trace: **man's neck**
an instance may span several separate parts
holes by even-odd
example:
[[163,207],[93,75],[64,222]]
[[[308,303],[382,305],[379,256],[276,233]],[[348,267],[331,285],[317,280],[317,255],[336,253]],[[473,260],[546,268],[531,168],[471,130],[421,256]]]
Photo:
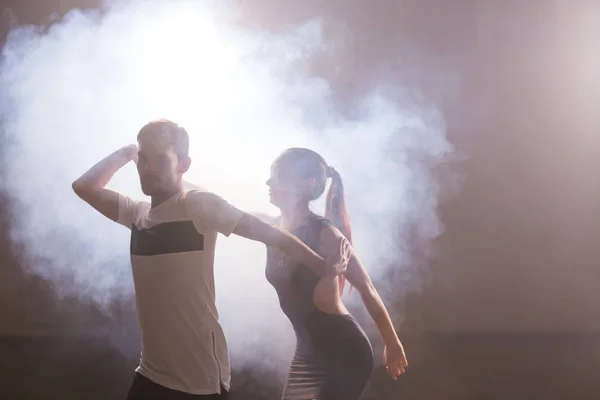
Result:
[[166,190],[163,192],[151,196],[151,208],[154,208],[158,206],[177,194],[183,191],[183,187],[177,187],[170,190]]

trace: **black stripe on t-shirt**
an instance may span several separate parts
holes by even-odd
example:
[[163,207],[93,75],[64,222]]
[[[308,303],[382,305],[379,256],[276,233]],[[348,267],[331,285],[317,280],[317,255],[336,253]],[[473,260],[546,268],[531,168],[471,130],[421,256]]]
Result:
[[158,224],[146,229],[137,229],[136,225],[132,225],[130,245],[130,251],[131,255],[142,256],[149,256],[198,251],[204,250],[204,238],[203,234],[199,233],[192,221],[176,221]]

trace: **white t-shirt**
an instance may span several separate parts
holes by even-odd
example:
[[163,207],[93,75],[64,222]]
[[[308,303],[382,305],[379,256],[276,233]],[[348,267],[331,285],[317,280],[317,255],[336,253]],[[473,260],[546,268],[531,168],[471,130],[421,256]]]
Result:
[[136,371],[161,386],[188,393],[202,395],[220,393],[222,384],[229,391],[231,381],[228,350],[223,330],[218,321],[219,316],[215,305],[214,268],[215,245],[218,232],[228,237],[235,228],[243,213],[215,194],[200,190],[190,190],[177,194],[151,210],[149,202],[136,201],[121,194],[119,200],[119,217],[117,222],[132,230],[130,248],[138,318],[142,336],[142,350],[140,363]]

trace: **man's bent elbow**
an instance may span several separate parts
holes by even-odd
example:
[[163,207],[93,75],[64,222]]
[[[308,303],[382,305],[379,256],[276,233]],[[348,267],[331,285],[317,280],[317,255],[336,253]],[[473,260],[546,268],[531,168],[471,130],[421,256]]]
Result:
[[77,194],[80,198],[82,195],[85,191],[85,185],[79,180],[77,180],[72,183],[72,188],[76,195]]
[[72,183],[72,188],[75,194],[79,197],[85,200],[90,198],[91,195],[92,197],[96,189],[95,187],[85,182],[80,179],[78,179]]

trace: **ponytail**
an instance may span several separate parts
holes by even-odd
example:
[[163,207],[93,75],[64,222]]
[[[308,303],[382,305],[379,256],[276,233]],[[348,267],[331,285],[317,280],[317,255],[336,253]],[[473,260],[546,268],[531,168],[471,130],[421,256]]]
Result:
[[[345,200],[343,184],[340,174],[333,167],[327,167],[327,176],[331,178],[331,183],[326,198],[325,218],[329,219],[334,225],[346,238],[352,244],[352,235],[350,223]],[[340,294],[342,294],[345,284],[345,277],[340,274],[339,283]],[[353,290],[351,286],[349,290]]]

